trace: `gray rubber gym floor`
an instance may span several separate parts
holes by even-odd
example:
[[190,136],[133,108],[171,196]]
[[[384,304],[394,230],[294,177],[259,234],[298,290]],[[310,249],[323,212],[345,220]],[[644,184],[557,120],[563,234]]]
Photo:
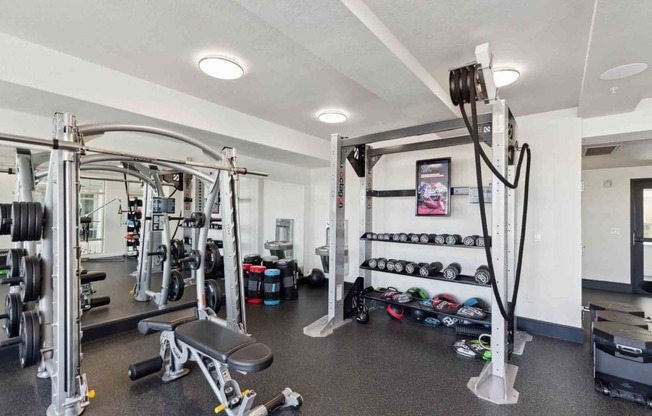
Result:
[[[451,330],[446,328],[432,329],[409,320],[393,321],[381,309],[372,313],[370,323],[365,326],[352,322],[328,338],[316,339],[302,335],[302,328],[325,313],[327,297],[327,289],[311,289],[305,286],[300,289],[300,300],[273,307],[249,305],[247,311],[250,332],[259,340],[269,345],[275,353],[274,365],[262,372],[246,375],[234,374],[244,388],[256,389],[261,401],[267,400],[288,386],[304,395],[304,405],[300,411],[285,411],[283,415],[633,415],[651,415],[643,407],[601,396],[593,390],[590,355],[584,346],[541,337],[528,344],[522,357],[514,357],[513,363],[520,367],[515,386],[521,395],[518,405],[500,407],[478,399],[465,387],[468,379],[479,374],[483,363],[457,357],[450,347],[455,338]],[[84,344],[84,368],[91,386],[98,394],[84,414],[91,415],[210,415],[217,402],[198,368],[193,368],[189,376],[169,384],[162,384],[156,375],[131,383],[127,377],[128,363],[153,356],[159,351],[157,335],[144,337],[133,331],[113,337]],[[24,370],[15,362],[0,366],[0,415],[43,415],[50,400],[50,382],[35,379],[35,368]]]

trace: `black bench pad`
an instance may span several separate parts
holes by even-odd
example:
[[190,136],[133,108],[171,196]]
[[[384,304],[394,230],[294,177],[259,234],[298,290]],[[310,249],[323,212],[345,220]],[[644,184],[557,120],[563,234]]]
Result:
[[196,320],[196,309],[194,308],[167,313],[142,320],[138,323],[138,330],[141,334],[146,335],[157,332],[164,331],[171,331],[182,324]]
[[258,343],[256,339],[207,320],[198,320],[178,326],[175,331],[177,339],[202,353],[220,362],[228,365],[236,371],[247,372],[260,371],[270,366],[274,360],[270,348],[263,344]]

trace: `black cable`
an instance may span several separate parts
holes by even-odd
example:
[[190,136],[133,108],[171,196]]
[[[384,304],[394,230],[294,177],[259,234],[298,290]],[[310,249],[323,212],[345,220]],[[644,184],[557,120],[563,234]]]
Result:
[[[488,241],[488,230],[483,188],[481,166],[480,160],[482,159],[492,172],[505,186],[514,189],[518,187],[523,159],[527,154],[524,194],[524,203],[521,223],[522,227],[518,250],[519,252],[517,262],[511,308],[507,311],[497,287],[491,253],[489,245],[485,245],[485,253],[491,278],[491,284],[494,295],[498,302],[498,306],[501,314],[505,320],[512,321],[514,317],[520,284],[527,218],[529,194],[529,185],[531,161],[531,152],[528,144],[523,144],[517,167],[515,180],[513,184],[501,175],[486,155],[480,144],[478,132],[478,128],[475,85],[475,67],[471,68],[462,68],[452,72],[450,77],[451,97],[453,102],[460,107],[463,118],[471,136],[474,146],[474,154],[483,237]],[[472,123],[469,122],[464,106],[465,102],[470,103],[472,114]]]
[[168,197],[168,198],[172,198],[174,196],[178,189],[175,187],[173,191]]

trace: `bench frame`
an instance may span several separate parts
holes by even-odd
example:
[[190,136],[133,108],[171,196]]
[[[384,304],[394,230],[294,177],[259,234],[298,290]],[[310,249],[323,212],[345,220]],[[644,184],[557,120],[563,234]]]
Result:
[[302,396],[288,388],[284,389],[281,394],[264,405],[260,405],[252,409],[257,393],[253,390],[242,391],[237,381],[231,377],[228,365],[213,358],[177,339],[174,330],[162,332],[160,336],[160,357],[165,365],[165,371],[162,377],[163,382],[171,382],[189,374],[189,369],[185,367],[187,362],[193,361],[198,365],[221,405],[216,407],[215,412],[224,411],[229,416],[261,416],[266,415],[279,408],[288,407],[299,408],[303,403]]

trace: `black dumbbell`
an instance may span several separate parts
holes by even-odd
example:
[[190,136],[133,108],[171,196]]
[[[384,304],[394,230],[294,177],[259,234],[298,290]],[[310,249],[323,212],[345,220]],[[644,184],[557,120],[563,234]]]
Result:
[[388,241],[392,240],[391,239],[391,237],[389,233],[384,233],[383,236],[383,240]]
[[421,233],[419,237],[419,242],[425,244],[429,243],[430,239],[430,235],[425,233]]
[[408,240],[408,234],[404,233],[400,233],[399,236],[399,240],[402,242],[407,242]]
[[413,234],[409,234],[409,238],[410,242],[414,243],[418,243],[420,240],[420,235],[415,233],[411,233]]
[[392,241],[397,242],[401,241],[400,240],[400,233],[396,233],[391,235],[392,239]]
[[387,259],[383,258],[378,258],[377,261],[377,268],[380,270],[385,270],[387,262]]
[[474,278],[477,283],[485,285],[489,284],[491,280],[490,274],[488,266],[484,265],[480,265],[482,266],[478,267],[474,275]]
[[405,272],[409,274],[419,273],[418,272],[420,268],[420,267],[424,266],[428,263],[420,263],[410,262],[405,265]]
[[476,239],[476,246],[481,247],[487,246],[491,246],[491,237],[488,237],[488,241],[485,241],[484,237],[481,236]]
[[368,267],[372,268],[372,269],[376,268],[378,264],[378,260],[374,258],[373,258],[369,260],[368,261]]
[[365,234],[364,238],[370,240],[372,239],[372,234],[374,233],[368,232],[366,233]]
[[457,245],[461,243],[462,243],[462,237],[458,234],[450,234],[452,235],[448,235],[445,240],[447,245]]
[[454,280],[458,277],[461,272],[461,265],[458,263],[451,263],[447,268],[443,270],[443,277],[449,280]]
[[374,240],[378,240],[378,234],[376,233],[371,233],[371,239]]
[[449,235],[447,234],[439,234],[435,237],[435,241],[433,241],[437,244],[446,244],[446,240]]
[[463,244],[466,246],[474,246],[476,245],[476,241],[479,236],[475,235],[471,235],[464,237],[463,242]]
[[398,261],[395,259],[389,259],[391,260],[387,260],[386,265],[386,269],[391,272],[393,272],[395,264]]
[[399,260],[394,263],[394,271],[398,273],[402,273],[405,271],[405,267],[407,264],[407,262],[403,260]]
[[432,262],[434,263],[426,264],[419,269],[419,273],[422,277],[426,277],[433,276],[442,270],[443,266],[441,262]]

